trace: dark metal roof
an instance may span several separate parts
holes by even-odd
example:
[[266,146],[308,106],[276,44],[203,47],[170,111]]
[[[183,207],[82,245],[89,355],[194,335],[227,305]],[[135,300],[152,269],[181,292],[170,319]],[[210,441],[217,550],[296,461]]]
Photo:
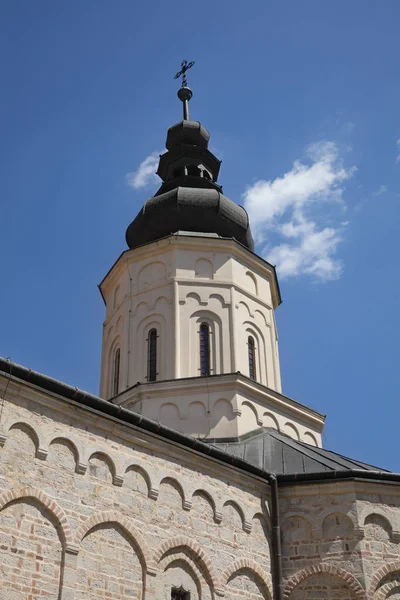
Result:
[[210,133],[197,121],[191,121],[185,117],[183,121],[169,128],[166,143],[167,151],[160,156],[157,174],[163,182],[155,196],[146,201],[142,209],[128,227],[126,233],[126,242],[130,249],[160,239],[180,230],[202,233],[217,234],[222,237],[233,238],[253,252],[254,246],[246,210],[222,194],[222,187],[217,183],[221,162],[208,148]]
[[88,410],[131,426],[141,429],[194,451],[205,455],[271,482],[275,477],[281,485],[294,485],[302,483],[328,482],[334,480],[357,479],[400,484],[400,473],[394,473],[346,458],[333,452],[314,447],[294,440],[271,429],[259,429],[239,438],[222,440],[199,440],[176,431],[136,413],[55,379],[44,375],[0,357],[0,374],[11,380],[21,381],[62,397],[71,405],[80,405],[84,410]]
[[215,189],[203,189],[196,187],[177,187],[161,195],[155,196],[146,201],[143,207],[126,231],[126,239],[128,246],[132,249],[144,244],[167,236],[179,230],[189,231],[199,233],[209,233],[216,234],[222,237],[235,239],[253,252],[254,246],[247,213],[245,209],[235,203]]
[[220,450],[243,460],[271,473],[280,474],[314,473],[328,471],[345,471],[357,469],[369,471],[385,471],[374,466],[352,459],[343,456],[334,452],[300,442],[273,429],[267,428],[260,428],[239,438],[204,440]]

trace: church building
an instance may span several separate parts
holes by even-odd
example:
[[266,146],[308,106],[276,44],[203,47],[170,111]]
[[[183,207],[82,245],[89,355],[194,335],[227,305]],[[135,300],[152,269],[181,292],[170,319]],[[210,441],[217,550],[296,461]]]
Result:
[[255,253],[248,215],[243,208],[224,195],[218,180],[221,162],[208,148],[210,134],[201,123],[189,118],[189,102],[193,94],[186,82],[184,63],[182,86],[177,94],[183,105],[183,120],[168,129],[165,150],[157,166],[161,184],[126,230],[127,249],[118,257],[99,286],[105,306],[99,397],[5,359],[0,359],[0,600],[300,600],[400,600],[400,476],[322,448],[323,415],[282,394],[275,312],[282,300],[275,268]]

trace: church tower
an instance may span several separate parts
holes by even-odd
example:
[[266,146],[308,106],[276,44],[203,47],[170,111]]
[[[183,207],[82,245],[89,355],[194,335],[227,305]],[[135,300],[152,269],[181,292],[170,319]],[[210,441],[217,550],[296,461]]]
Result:
[[127,250],[121,255],[99,285],[106,307],[103,335],[100,393],[102,397],[179,431],[201,439],[235,439],[261,427],[273,428],[298,440],[320,447],[324,419],[322,415],[282,395],[278,350],[278,338],[274,312],[281,300],[275,268],[255,253],[248,216],[245,209],[224,195],[218,180],[221,161],[208,150],[210,134],[200,123],[189,119],[189,102],[193,94],[186,84],[186,62],[183,66],[183,83],[177,94],[183,105],[183,120],[168,129],[165,153],[160,156],[157,173],[163,183],[155,195],[147,200],[126,231]]

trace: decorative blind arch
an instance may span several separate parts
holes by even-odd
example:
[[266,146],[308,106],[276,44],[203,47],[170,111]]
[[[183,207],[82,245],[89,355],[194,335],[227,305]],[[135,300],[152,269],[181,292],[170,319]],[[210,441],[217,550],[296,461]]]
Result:
[[210,376],[210,327],[208,323],[204,322],[200,324],[200,376]]
[[158,339],[157,329],[154,328],[149,331],[148,338],[148,352],[147,379],[149,382],[156,381],[157,377],[157,337]]

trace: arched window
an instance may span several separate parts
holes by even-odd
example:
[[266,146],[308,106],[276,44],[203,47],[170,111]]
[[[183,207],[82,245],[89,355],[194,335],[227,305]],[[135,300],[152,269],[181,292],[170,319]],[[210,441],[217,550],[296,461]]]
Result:
[[255,345],[254,339],[251,335],[248,338],[248,349],[249,371],[249,377],[254,380],[256,380],[256,366]]
[[190,592],[186,591],[182,586],[179,588],[175,588],[174,586],[171,590],[171,600],[190,600]]
[[147,379],[149,382],[156,381],[157,377],[157,337],[158,339],[157,330],[154,328],[149,331],[148,338],[148,356]]
[[206,376],[210,375],[210,328],[208,324],[203,322],[200,326],[200,372],[201,376]]
[[114,355],[113,372],[112,391],[112,395],[115,396],[118,394],[119,390],[120,368],[120,348],[117,348]]

